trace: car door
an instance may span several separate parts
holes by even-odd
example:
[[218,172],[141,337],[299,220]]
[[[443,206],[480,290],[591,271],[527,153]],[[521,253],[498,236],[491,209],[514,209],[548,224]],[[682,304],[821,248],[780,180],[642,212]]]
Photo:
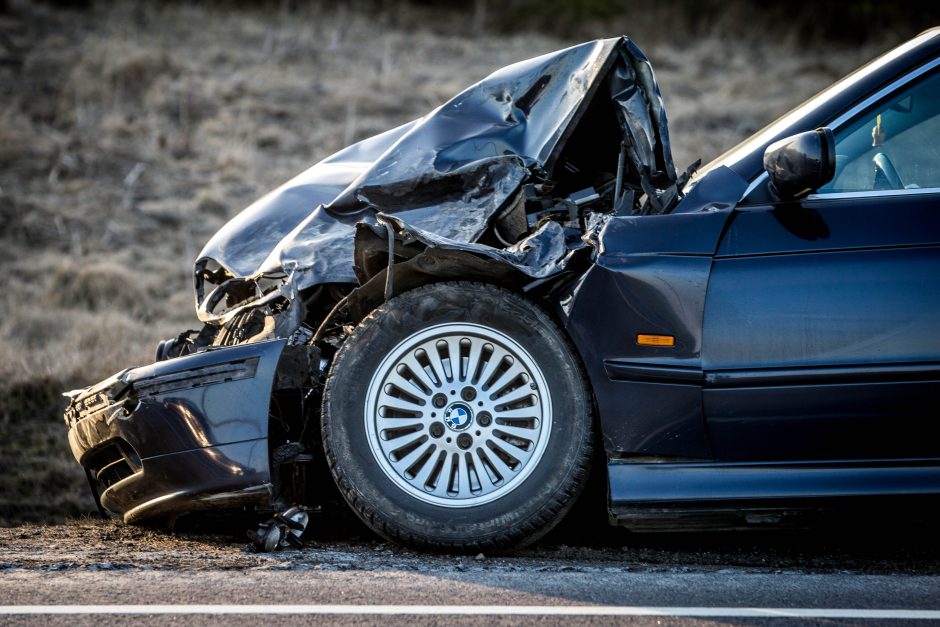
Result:
[[907,82],[896,91],[834,122],[837,163],[835,180],[800,202],[743,203],[734,212],[714,259],[705,306],[702,354],[705,382],[703,404],[709,440],[716,458],[729,461],[886,460],[940,458],[940,75],[933,69]]

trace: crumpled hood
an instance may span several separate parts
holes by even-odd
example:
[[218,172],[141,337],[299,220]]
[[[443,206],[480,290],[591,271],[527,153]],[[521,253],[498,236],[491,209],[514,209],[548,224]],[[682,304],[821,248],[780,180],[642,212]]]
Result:
[[328,282],[354,283],[353,258],[355,223],[376,223],[376,213],[389,214],[404,223],[455,242],[473,242],[483,234],[491,219],[532,173],[550,174],[562,145],[605,77],[610,74],[610,96],[618,106],[632,161],[656,180],[675,181],[662,103],[647,59],[626,37],[586,43],[507,66],[475,84],[424,117],[351,146],[322,161],[249,206],[217,232],[201,252],[196,266],[211,258],[237,278],[281,270],[291,274],[297,290]]

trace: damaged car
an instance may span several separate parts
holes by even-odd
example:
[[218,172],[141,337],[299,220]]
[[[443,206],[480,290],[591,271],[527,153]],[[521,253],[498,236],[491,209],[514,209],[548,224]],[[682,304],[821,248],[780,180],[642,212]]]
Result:
[[68,393],[68,440],[102,510],[133,524],[209,510],[248,511],[269,519],[252,536],[263,549],[298,542],[310,515],[336,490],[366,525],[385,538],[425,549],[474,551],[521,546],[544,535],[574,506],[591,472],[606,483],[610,521],[637,530],[763,524],[796,513],[838,508],[864,497],[896,498],[940,495],[940,431],[935,411],[940,394],[940,187],[940,29],[934,29],[867,64],[703,168],[677,172],[672,160],[666,115],[651,64],[626,36],[586,43],[502,68],[418,120],[359,142],[322,161],[249,206],[212,237],[195,262],[194,283],[199,328],[159,344],[155,364],[123,371],[95,385]]

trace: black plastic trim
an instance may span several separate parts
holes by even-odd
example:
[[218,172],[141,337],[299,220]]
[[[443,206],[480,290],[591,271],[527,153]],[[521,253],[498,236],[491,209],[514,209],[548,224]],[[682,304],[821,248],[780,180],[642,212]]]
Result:
[[940,379],[940,363],[935,362],[839,366],[835,367],[811,367],[735,370],[706,372],[704,376],[705,386],[711,388],[727,388],[804,385],[846,384],[880,382],[927,381]]
[[701,369],[683,366],[652,365],[612,360],[605,360],[604,364],[607,375],[612,380],[622,380],[644,382],[665,383],[702,386],[704,375]]
[[901,461],[897,460],[881,460],[838,463],[670,463],[648,464],[612,463],[608,465],[611,507],[615,513],[619,506],[641,503],[654,503],[764,501],[877,496],[940,495],[940,460]]

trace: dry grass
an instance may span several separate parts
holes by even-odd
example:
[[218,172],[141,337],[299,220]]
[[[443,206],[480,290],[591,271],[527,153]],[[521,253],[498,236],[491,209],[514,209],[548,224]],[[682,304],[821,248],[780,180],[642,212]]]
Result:
[[[419,116],[499,66],[575,43],[537,34],[465,34],[466,15],[439,11],[402,18],[385,9],[374,13],[329,7],[308,7],[292,13],[118,2],[75,13],[15,1],[9,14],[0,14],[0,333],[0,524],[31,517],[56,518],[88,509],[79,469],[67,452],[58,392],[95,381],[123,367],[149,362],[155,342],[195,324],[189,269],[201,246],[222,223],[263,192],[345,145]],[[718,36],[690,41],[668,41],[660,33],[646,48],[663,86],[678,164],[713,157],[884,47],[820,50],[797,56],[786,41],[722,42]],[[615,36],[624,25],[609,24],[595,36]],[[415,18],[418,28],[394,26]],[[642,47],[644,32],[629,32]]]

